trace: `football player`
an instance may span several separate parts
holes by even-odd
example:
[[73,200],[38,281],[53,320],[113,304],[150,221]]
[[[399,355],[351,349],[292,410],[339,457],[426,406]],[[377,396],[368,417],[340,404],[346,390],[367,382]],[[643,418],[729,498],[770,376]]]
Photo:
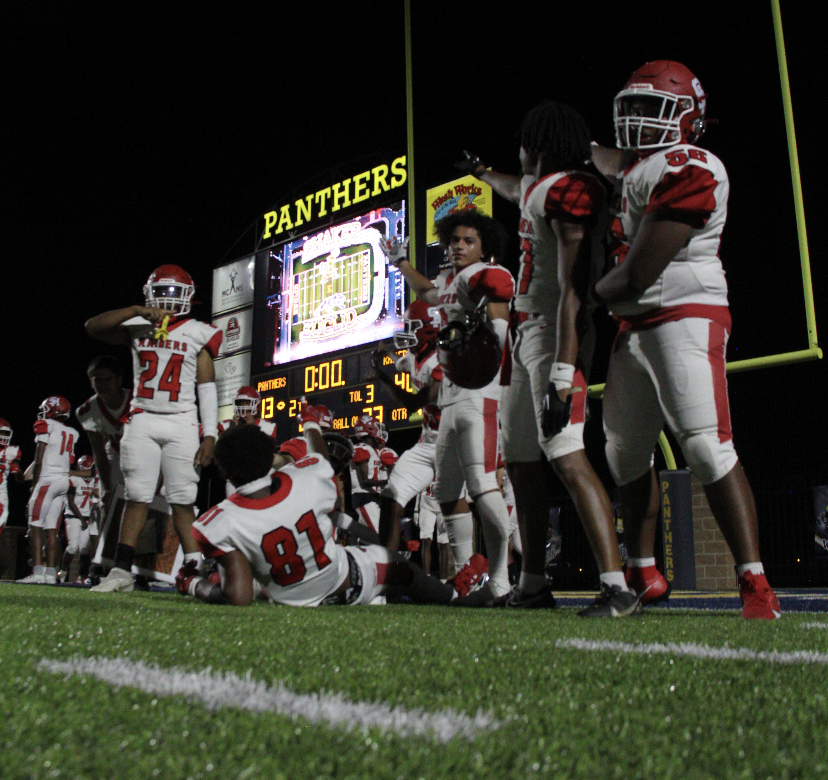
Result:
[[[452,528],[457,545],[456,566],[469,562],[472,553],[473,521],[460,502],[465,484],[480,514],[486,550],[489,557],[489,581],[467,601],[469,606],[501,603],[510,590],[507,567],[508,514],[496,480],[498,426],[499,376],[455,376],[464,386],[449,378],[445,364],[438,400],[441,416],[436,445],[437,483],[433,494],[440,504],[447,527]],[[393,239],[384,239],[382,245],[390,261],[399,268],[418,297],[430,306],[439,308],[442,326],[465,327],[468,316],[480,308],[485,312],[487,322],[480,331],[495,336],[502,352],[508,329],[509,307],[514,291],[514,282],[508,270],[497,264],[505,247],[506,233],[500,224],[476,210],[470,209],[454,213],[436,223],[435,227],[452,266],[433,283],[415,269],[408,260],[406,246]],[[490,355],[474,355],[464,367],[469,370],[492,363]],[[495,365],[499,365],[498,354],[495,346]]]
[[[25,583],[44,584],[57,584],[57,568],[60,561],[60,550],[57,535],[57,529],[69,487],[69,472],[74,459],[74,450],[79,432],[66,424],[71,412],[70,402],[60,396],[50,396],[39,406],[38,419],[34,425],[36,452],[32,478],[33,486],[28,508],[32,558],[34,565],[33,573],[20,581]],[[46,546],[46,556],[44,561],[43,552],[44,541]]]
[[384,446],[381,436],[379,421],[370,414],[363,414],[355,424],[353,437],[355,441],[354,455],[350,467],[352,504],[360,522],[376,534],[379,530],[380,510],[380,492],[387,482],[380,453]]
[[13,431],[6,419],[0,418],[0,534],[1,536],[7,522],[9,513],[8,492],[8,480],[11,475],[19,482],[23,481],[22,472],[20,468],[20,461],[21,453],[19,447],[10,444]]
[[253,601],[253,578],[257,580],[273,602],[297,606],[317,606],[321,604],[368,604],[386,593],[400,593],[422,602],[450,603],[454,590],[380,545],[343,548],[334,542],[331,516],[337,497],[328,451],[318,421],[325,407],[303,405],[300,414],[307,446],[307,455],[271,475],[272,449],[266,435],[252,426],[240,426],[221,438],[215,448],[216,461],[224,476],[239,486],[238,493],[201,515],[192,528],[206,558],[216,559],[223,571],[222,584],[212,583],[194,573],[180,572],[176,580],[179,591],[207,602],[247,606]]
[[[109,502],[116,486],[123,483],[123,476],[120,466],[120,443],[124,429],[124,419],[128,412],[132,397],[132,390],[122,387],[123,373],[118,360],[109,354],[95,357],[88,365],[87,373],[94,395],[85,401],[76,411],[76,415],[91,444],[99,485],[100,515],[111,524],[113,517],[109,512]],[[101,558],[103,551],[103,542],[108,532],[108,526],[97,528],[97,522],[93,521],[94,538],[93,549],[94,558],[91,572],[95,578],[102,576]],[[100,550],[96,541],[100,530]]]
[[593,288],[593,294],[621,324],[610,360],[603,405],[607,458],[619,491],[629,557],[628,582],[649,601],[667,592],[667,583],[655,567],[654,546],[660,496],[653,464],[654,447],[665,422],[674,433],[690,468],[703,485],[710,506],[735,559],[744,618],[772,619],[781,617],[780,605],[764,574],[759,551],[758,526],[753,494],[734,447],[729,412],[724,357],[731,326],[725,275],[719,255],[720,238],[725,224],[729,186],[726,168],[714,154],[696,145],[705,130],[707,97],[697,77],[679,62],[660,60],[647,63],[634,72],[613,102],[617,149],[594,146],[593,158],[600,171],[618,186],[610,232],[612,269]]
[[[144,288],[145,304],[106,312],[88,320],[86,330],[93,337],[110,344],[129,344],[133,350],[134,392],[121,446],[121,467],[124,473],[126,505],[113,569],[101,583],[93,588],[94,592],[130,592],[135,588],[131,570],[135,555],[135,545],[146,522],[149,506],[156,492],[159,472],[163,475],[165,496],[171,507],[173,522],[184,552],[184,566],[195,569],[202,558],[191,533],[200,467],[210,463],[217,432],[217,396],[213,363],[222,341],[222,330],[188,317],[195,286],[189,274],[177,265],[163,265],[152,272]],[[199,412],[204,439],[199,443]]]
[[502,196],[520,206],[521,261],[514,304],[510,381],[502,392],[501,413],[503,454],[514,489],[523,550],[521,578],[507,605],[514,608],[554,607],[552,584],[545,574],[545,549],[550,501],[544,486],[543,452],[574,502],[600,570],[601,593],[581,615],[591,617],[625,616],[642,612],[637,596],[629,590],[622,572],[610,501],[606,490],[585,455],[583,435],[586,412],[587,376],[594,344],[594,331],[585,300],[590,282],[598,279],[603,265],[607,213],[605,191],[599,177],[584,170],[590,154],[590,131],[580,114],[568,105],[546,100],[527,113],[521,128],[521,177],[488,171],[478,158],[468,154],[462,167],[489,184]]
[[[397,403],[407,408],[410,414],[422,408],[423,421],[421,434],[417,443],[402,455],[382,492],[380,523],[380,539],[390,550],[397,550],[400,542],[400,523],[405,507],[411,499],[427,491],[434,481],[436,473],[436,443],[440,419],[440,409],[437,404],[443,373],[436,352],[436,345],[439,317],[437,309],[418,299],[406,309],[403,331],[394,335],[394,345],[397,350],[406,349],[404,356],[399,356],[382,343],[375,350],[371,377],[375,376],[389,391]],[[378,368],[386,357],[393,360],[396,371],[409,373],[415,394],[405,392],[386,374]],[[440,514],[438,505],[435,514],[426,509],[421,526],[421,536],[431,530],[427,538],[430,558],[430,541],[435,525],[429,520]],[[469,507],[461,497],[455,514],[469,515]],[[447,527],[448,538],[453,539],[454,526]],[[455,561],[464,554],[464,550],[455,550]],[[426,550],[424,545],[423,552],[425,565]],[[461,565],[469,558],[467,553]]]
[[78,582],[84,582],[89,571],[90,555],[97,542],[98,529],[92,526],[92,508],[98,493],[99,477],[94,473],[95,459],[91,456],[81,456],[77,462],[78,471],[91,473],[89,477],[70,475],[70,483],[67,495],[67,505],[64,518],[67,542],[63,555],[62,568],[68,578],[74,556],[79,553],[80,557]]

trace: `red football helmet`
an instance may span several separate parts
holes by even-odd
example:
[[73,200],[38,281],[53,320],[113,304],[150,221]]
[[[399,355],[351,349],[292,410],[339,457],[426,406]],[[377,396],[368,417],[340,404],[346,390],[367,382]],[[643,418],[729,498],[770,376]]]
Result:
[[95,466],[95,461],[93,456],[85,455],[78,458],[77,463],[78,470],[86,470],[91,469]]
[[424,346],[429,344],[434,347],[438,330],[439,316],[437,308],[430,307],[424,301],[417,299],[406,308],[403,330],[394,334],[394,344],[396,349],[412,349],[418,346]]
[[380,440],[379,421],[371,415],[367,414],[363,414],[354,426],[354,436],[358,439],[366,437],[370,437]]
[[234,400],[234,414],[240,417],[250,416],[252,417],[256,416],[261,401],[261,397],[254,387],[248,386],[244,386],[239,389]]
[[71,412],[71,408],[69,402],[64,398],[60,396],[50,396],[42,402],[39,408],[38,415],[39,420],[47,419],[68,418]]
[[9,445],[13,434],[12,428],[6,420],[0,417],[0,447],[4,447]]
[[699,81],[689,69],[677,62],[666,60],[657,60],[646,64],[636,70],[614,100],[614,120],[617,147],[621,149],[652,149],[668,147],[680,143],[695,143],[703,134],[705,127],[706,95]]
[[161,266],[153,271],[143,289],[146,306],[164,309],[179,315],[190,313],[191,301],[195,291],[195,285],[190,275],[178,265],[168,264]]
[[444,373],[449,380],[460,387],[474,389],[485,387],[494,379],[500,367],[502,352],[496,336],[486,323],[482,315],[477,311],[467,313],[464,320],[451,322],[437,334],[437,354]]

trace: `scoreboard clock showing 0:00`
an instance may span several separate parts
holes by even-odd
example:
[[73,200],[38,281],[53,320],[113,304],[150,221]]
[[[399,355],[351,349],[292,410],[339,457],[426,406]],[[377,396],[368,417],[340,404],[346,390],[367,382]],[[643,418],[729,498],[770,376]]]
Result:
[[[371,367],[372,347],[326,355],[324,359],[290,365],[285,370],[258,381],[257,389],[262,397],[260,412],[262,418],[276,422],[280,439],[299,434],[299,423],[296,416],[303,396],[311,403],[325,405],[332,411],[334,419],[334,429],[349,434],[362,414],[371,414],[391,429],[410,427],[421,423],[421,414],[417,412],[411,414],[391,396],[390,392],[378,381],[367,381]],[[394,383],[403,391],[414,393],[407,372],[393,372]],[[384,357],[383,371],[390,376],[391,358]]]

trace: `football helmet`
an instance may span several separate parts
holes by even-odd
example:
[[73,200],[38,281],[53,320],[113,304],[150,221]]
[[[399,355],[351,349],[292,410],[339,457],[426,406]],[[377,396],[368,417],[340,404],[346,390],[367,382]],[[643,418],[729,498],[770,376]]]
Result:
[[354,436],[358,439],[366,437],[370,437],[380,440],[379,423],[372,415],[367,414],[363,414],[354,426]]
[[679,143],[695,143],[705,130],[706,95],[699,81],[689,69],[677,62],[666,60],[658,60],[644,64],[633,73],[623,88],[615,97],[613,113],[617,148],[643,150],[669,147]]
[[[435,323],[440,321],[437,309],[430,307],[423,301],[419,299],[409,305],[405,312],[404,329],[394,334],[394,345],[397,350],[412,349],[418,346],[422,347],[430,345],[433,350],[439,328]],[[437,315],[432,317],[432,312]]]
[[4,447],[9,445],[13,434],[11,427],[5,419],[0,418],[0,447]]
[[347,437],[340,433],[332,431],[325,431],[322,435],[328,448],[330,462],[335,474],[339,473],[350,464],[353,457],[354,449],[354,445]]
[[254,387],[248,386],[243,386],[238,391],[233,401],[234,413],[240,417],[250,416],[255,417],[258,412],[259,406],[261,401],[261,397]]
[[161,266],[153,271],[143,289],[146,306],[168,310],[178,315],[183,315],[189,313],[191,306],[191,301],[195,291],[195,285],[190,275],[178,265],[168,264]]
[[95,466],[95,461],[93,456],[85,455],[78,458],[77,462],[77,466],[79,470],[86,470],[91,469]]
[[38,420],[49,419],[68,418],[71,411],[70,403],[64,398],[60,396],[50,396],[43,401],[39,407],[38,416]]
[[497,374],[501,363],[502,353],[496,335],[488,326],[480,312],[474,311],[466,314],[464,320],[452,321],[437,334],[437,354],[444,373],[449,380],[460,387],[471,389],[479,389],[489,384]]

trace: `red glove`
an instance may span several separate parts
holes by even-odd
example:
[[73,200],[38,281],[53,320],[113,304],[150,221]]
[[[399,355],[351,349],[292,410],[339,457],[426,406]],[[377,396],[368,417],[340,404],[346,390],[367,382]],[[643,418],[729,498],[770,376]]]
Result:
[[303,425],[309,423],[316,423],[322,428],[326,428],[330,429],[332,426],[332,414],[328,408],[323,405],[318,405],[312,406],[305,403],[300,406],[299,418]]
[[[204,579],[199,575],[198,566],[195,561],[188,561],[180,568],[176,576],[176,585],[178,592],[184,595],[194,595],[194,581]],[[193,593],[190,593],[191,585],[193,588]]]

